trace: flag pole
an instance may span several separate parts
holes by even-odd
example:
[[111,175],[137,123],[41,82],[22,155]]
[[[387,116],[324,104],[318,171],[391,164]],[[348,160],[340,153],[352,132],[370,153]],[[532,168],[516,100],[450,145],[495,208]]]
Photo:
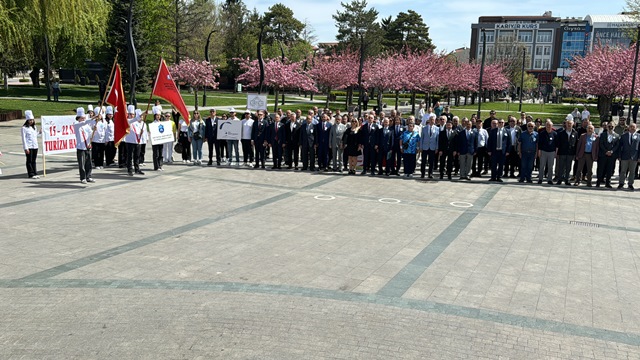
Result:
[[[112,81],[115,70],[115,68],[119,54],[120,50],[118,49],[116,54],[114,60],[108,82],[108,86],[111,86],[111,81]],[[101,105],[99,113],[93,118],[96,118],[97,116],[102,114],[102,109],[103,109],[107,94],[110,92],[106,90],[101,101]]]
[[46,157],[44,151],[42,152],[43,164],[43,176],[46,177]]
[[[102,99],[100,104],[101,104],[99,112],[92,117],[91,120],[97,119],[100,115],[102,115],[103,108],[105,108],[104,104],[106,99],[106,95],[110,92],[105,90],[105,92]],[[108,86],[110,86],[115,71],[115,67],[117,63],[117,59],[119,54],[119,48],[114,58],[114,60],[108,82]],[[88,140],[90,145],[92,141],[98,126],[94,126],[91,136],[92,137]]]
[[162,57],[161,56],[160,63],[158,69],[158,71],[155,78],[154,85],[150,94],[146,111],[147,113],[149,110],[150,106],[155,88],[156,84],[157,84],[159,72],[163,62],[164,61]]

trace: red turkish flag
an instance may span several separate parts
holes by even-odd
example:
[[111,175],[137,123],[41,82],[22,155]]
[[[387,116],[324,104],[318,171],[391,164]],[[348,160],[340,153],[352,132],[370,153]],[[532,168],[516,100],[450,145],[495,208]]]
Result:
[[115,110],[114,115],[114,141],[117,147],[119,143],[129,131],[129,125],[127,115],[127,107],[121,79],[121,70],[119,64],[116,64],[116,69],[109,93],[106,98],[106,102],[113,106]]
[[172,104],[182,116],[187,124],[189,124],[189,112],[179,91],[175,84],[164,59],[161,59],[159,68],[153,88],[152,95],[162,98]]

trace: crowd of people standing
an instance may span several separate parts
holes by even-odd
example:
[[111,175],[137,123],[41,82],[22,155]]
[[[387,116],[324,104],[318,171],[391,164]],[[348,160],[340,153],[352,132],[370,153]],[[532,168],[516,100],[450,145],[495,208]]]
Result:
[[[640,139],[635,122],[628,125],[622,117],[617,125],[603,123],[601,134],[596,132],[587,109],[580,113],[581,122],[576,123],[572,114],[567,115],[561,128],[556,129],[551,120],[534,119],[523,112],[519,118],[510,115],[505,119],[497,118],[494,110],[486,120],[454,116],[446,105],[436,114],[432,108],[424,109],[421,116],[404,116],[393,109],[389,113],[369,111],[358,118],[355,114],[314,108],[305,114],[300,110],[278,110],[274,115],[262,110],[253,113],[246,111],[240,120],[233,109],[219,117],[213,108],[205,118],[196,110],[189,124],[181,118],[173,129],[178,146],[171,143],[153,146],[153,170],[162,171],[164,163],[174,163],[174,151],[180,152],[183,164],[218,166],[248,166],[265,169],[267,158],[272,158],[271,168],[275,170],[286,168],[301,171],[345,172],[354,176],[361,160],[360,175],[415,177],[418,170],[420,178],[456,180],[466,181],[487,176],[489,181],[501,183],[507,177],[530,183],[534,181],[533,171],[537,170],[537,183],[592,186],[593,164],[597,163],[596,186],[610,187],[618,163],[618,187],[633,190],[634,179],[638,177],[638,158]],[[113,143],[113,110],[109,107],[89,111],[89,142],[83,141],[87,155],[78,156],[81,181],[91,183],[91,166],[86,166],[86,156],[94,167],[115,166],[115,154],[118,150],[118,166],[127,168],[128,175],[143,174],[145,151],[149,131],[145,123],[146,113],[129,106],[129,132],[117,149]],[[27,170],[30,177],[37,176],[33,154],[37,154],[37,141],[33,142],[35,127],[32,119],[28,119],[23,129],[23,143],[27,157]],[[241,121],[241,137],[237,140],[219,140],[217,134],[219,120]],[[174,114],[165,111],[157,104],[153,109],[154,121],[171,120]],[[78,108],[78,122],[84,121],[84,109]],[[208,161],[204,158],[203,148],[206,142],[208,150]]]

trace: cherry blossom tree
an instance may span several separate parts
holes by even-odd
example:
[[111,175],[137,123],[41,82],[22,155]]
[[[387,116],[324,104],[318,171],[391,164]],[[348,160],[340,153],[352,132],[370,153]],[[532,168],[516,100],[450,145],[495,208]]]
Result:
[[193,88],[195,93],[195,109],[198,110],[198,88],[206,86],[216,89],[219,84],[215,79],[220,75],[217,70],[217,66],[205,61],[199,62],[190,58],[186,58],[177,64],[170,65],[170,71],[174,79],[180,82],[183,82]]
[[337,90],[346,88],[349,86],[357,83],[358,59],[357,54],[349,52],[328,56],[324,56],[315,60],[313,68],[309,72],[310,77],[315,80],[316,84],[325,89],[327,93],[327,98],[326,107],[329,107],[329,101],[332,90]]
[[[274,58],[265,61],[265,70],[264,85],[273,88],[275,92],[275,111],[278,107],[278,92],[286,90],[299,90],[311,92],[317,92],[318,90],[308,73],[302,71],[303,62],[290,62],[286,59]],[[259,87],[260,75],[258,60],[240,59],[236,59],[239,63],[239,69],[245,72],[239,76],[237,80],[249,87]]]
[[[565,82],[567,89],[578,93],[598,96],[599,112],[602,120],[607,117],[613,100],[616,96],[627,96],[631,90],[632,77],[635,54],[635,45],[628,48],[617,48],[606,46],[596,46],[592,52],[583,57],[577,56],[570,62],[571,72],[570,79]],[[640,93],[637,86],[634,90],[634,96]],[[640,84],[640,76],[636,76],[636,84]]]

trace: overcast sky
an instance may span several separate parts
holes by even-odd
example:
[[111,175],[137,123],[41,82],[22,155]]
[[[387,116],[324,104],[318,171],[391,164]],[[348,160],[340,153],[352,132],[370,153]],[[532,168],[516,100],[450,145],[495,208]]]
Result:
[[[588,15],[594,15],[617,14],[624,10],[625,0],[523,0],[519,1],[507,0],[447,0],[439,2],[435,1],[379,0],[368,0],[369,6],[377,9],[380,14],[379,18],[397,15],[399,12],[411,9],[419,13],[430,30],[430,36],[438,51],[446,50],[450,51],[464,46],[469,47],[470,43],[470,29],[471,23],[476,23],[479,16],[504,15],[542,15],[546,10],[551,10],[554,16],[564,17],[584,17]],[[245,0],[248,10],[255,8],[261,13],[267,11],[270,6],[280,2],[292,9],[296,17],[302,21],[306,20],[314,29],[319,42],[328,42],[335,41],[336,30],[335,23],[332,17],[341,6],[339,0],[304,0],[286,1],[264,0]]]

